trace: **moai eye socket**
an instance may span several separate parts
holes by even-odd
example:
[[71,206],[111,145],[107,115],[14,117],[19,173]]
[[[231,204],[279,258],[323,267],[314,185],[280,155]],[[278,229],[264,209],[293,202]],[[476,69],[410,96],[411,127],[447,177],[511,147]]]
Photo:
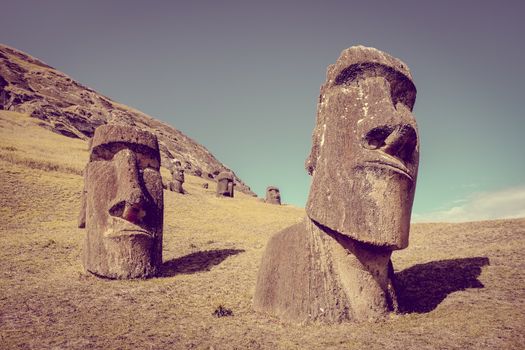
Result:
[[380,126],[373,129],[367,132],[363,139],[362,144],[364,148],[372,150],[379,149],[385,145],[385,141],[392,132],[394,128],[390,126]]

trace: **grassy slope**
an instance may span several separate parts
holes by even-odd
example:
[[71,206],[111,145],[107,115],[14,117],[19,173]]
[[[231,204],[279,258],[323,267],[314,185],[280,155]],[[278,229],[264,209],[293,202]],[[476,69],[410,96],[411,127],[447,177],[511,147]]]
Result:
[[[394,262],[401,285],[401,300],[404,313],[376,323],[325,325],[290,325],[252,311],[251,302],[258,264],[266,242],[272,233],[298,221],[304,214],[303,210],[289,206],[272,206],[238,192],[233,200],[214,198],[215,183],[211,182],[208,191],[201,187],[204,179],[187,176],[185,196],[165,191],[164,276],[150,280],[114,281],[99,279],[85,273],[80,263],[81,248],[84,231],[76,227],[82,178],[80,173],[87,159],[86,143],[56,135],[35,125],[36,120],[14,113],[0,111],[0,215],[0,348],[123,348],[274,349],[336,348],[409,349],[492,348],[519,349],[525,347],[525,219],[457,224],[417,224],[412,227],[410,248],[394,254]],[[233,310],[233,317],[216,318],[212,314],[219,305]]]

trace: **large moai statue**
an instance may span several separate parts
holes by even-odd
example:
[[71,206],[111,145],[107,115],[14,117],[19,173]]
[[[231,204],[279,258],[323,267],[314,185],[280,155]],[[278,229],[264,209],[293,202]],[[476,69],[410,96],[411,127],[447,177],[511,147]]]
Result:
[[217,188],[216,193],[217,197],[234,197],[234,177],[232,173],[227,171],[223,171],[218,174],[216,178],[217,182]]
[[278,188],[274,186],[268,186],[266,190],[266,203],[281,205],[281,199],[280,192],[279,188]]
[[397,308],[393,267],[390,259],[392,251],[407,247],[411,212],[415,189],[419,155],[419,143],[416,122],[411,112],[415,102],[416,90],[407,66],[399,60],[376,49],[358,46],[344,50],[335,64],[328,67],[326,82],[322,85],[311,153],[306,162],[307,171],[313,176],[306,209],[307,216],[303,222],[290,227],[274,235],[268,243],[261,263],[254,299],[254,308],[285,320],[298,322],[314,320],[330,323],[352,320],[358,321],[376,319]]
[[183,184],[185,180],[184,175],[184,170],[181,165],[180,161],[175,161],[171,169],[172,180],[169,184],[169,189],[174,192],[184,194]]
[[83,201],[85,205],[85,216],[84,220],[87,233],[85,238],[83,254],[83,263],[86,270],[98,276],[117,279],[144,278],[154,276],[160,269],[162,262],[163,206],[163,190],[160,170],[160,156],[157,138],[152,133],[128,126],[114,125],[104,125],[96,128],[90,150],[90,158],[85,170],[85,189]]

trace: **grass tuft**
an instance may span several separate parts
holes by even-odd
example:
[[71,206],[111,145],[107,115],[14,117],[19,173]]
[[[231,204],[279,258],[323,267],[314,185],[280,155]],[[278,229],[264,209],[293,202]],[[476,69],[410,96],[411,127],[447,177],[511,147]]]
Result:
[[213,313],[214,316],[218,318],[225,317],[233,316],[233,311],[230,309],[226,308],[221,305],[219,305],[215,310]]

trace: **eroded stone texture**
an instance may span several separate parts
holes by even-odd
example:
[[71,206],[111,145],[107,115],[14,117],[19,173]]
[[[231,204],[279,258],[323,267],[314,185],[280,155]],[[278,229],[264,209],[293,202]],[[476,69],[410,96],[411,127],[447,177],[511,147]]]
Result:
[[394,275],[390,257],[393,250],[405,248],[408,244],[409,226],[418,166],[419,144],[416,122],[411,112],[415,101],[416,91],[409,71],[404,63],[379,50],[358,46],[344,50],[335,64],[328,67],[326,82],[321,88],[311,153],[306,162],[306,169],[313,177],[306,209],[308,217],[303,222],[279,232],[269,242],[263,257],[254,298],[254,308],[290,321],[318,320],[330,323],[348,320],[363,320],[376,319],[397,308],[393,279]]
[[160,173],[160,154],[156,136],[151,133],[134,127],[117,125],[102,125],[95,130],[89,160],[85,171],[86,235],[83,254],[83,262],[86,270],[98,276],[122,279],[151,277],[157,273],[162,263],[163,195],[162,179]]
[[234,197],[234,177],[232,173],[230,172],[222,172],[218,174],[216,178],[217,182],[217,188],[216,195],[219,197]]
[[81,205],[78,218],[77,221],[79,223],[76,225],[80,228],[85,228],[86,222],[86,172],[84,169],[83,173],[84,181],[84,185],[81,194]]
[[281,199],[280,190],[276,187],[272,186],[268,186],[266,190],[266,201],[267,203],[280,205],[281,203]]

